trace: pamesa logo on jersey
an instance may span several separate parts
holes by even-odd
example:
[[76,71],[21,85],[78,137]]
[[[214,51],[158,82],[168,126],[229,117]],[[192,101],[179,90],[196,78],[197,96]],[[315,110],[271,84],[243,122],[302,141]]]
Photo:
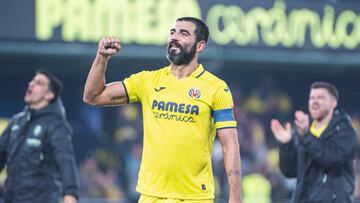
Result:
[[195,123],[196,121],[194,115],[199,115],[199,106],[195,105],[182,103],[172,102],[153,100],[152,106],[153,112],[153,114],[156,119],[160,119],[169,120],[180,122]]
[[201,96],[201,92],[198,88],[194,87],[190,89],[188,93],[188,95],[192,98],[194,98],[199,99]]
[[187,114],[198,115],[199,113],[199,106],[195,105],[187,104],[184,103],[170,102],[163,101],[153,100],[152,107],[152,109],[155,109],[160,111],[173,112]]

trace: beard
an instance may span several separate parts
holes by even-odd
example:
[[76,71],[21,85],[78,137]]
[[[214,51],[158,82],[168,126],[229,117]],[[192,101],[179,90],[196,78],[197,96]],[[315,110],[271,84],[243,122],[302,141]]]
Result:
[[[172,64],[179,65],[186,65],[190,63],[193,59],[195,57],[196,51],[196,44],[195,42],[189,51],[184,50],[186,49],[176,42],[170,42],[168,46],[167,54],[167,58]],[[176,50],[173,50],[169,49],[173,46],[174,46],[180,49],[179,53],[176,53]]]
[[312,112],[314,111],[310,110],[311,117],[316,120],[320,122],[321,121],[331,113],[331,109],[327,108],[323,108],[325,109],[318,110],[318,112]]

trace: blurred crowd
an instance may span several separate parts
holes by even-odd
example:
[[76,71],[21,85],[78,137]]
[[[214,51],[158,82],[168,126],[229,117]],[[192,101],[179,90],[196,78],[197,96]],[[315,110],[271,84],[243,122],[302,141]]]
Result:
[[[100,109],[85,106],[81,109],[82,125],[77,122],[72,123],[76,133],[74,139],[81,179],[81,198],[94,202],[98,200],[116,203],[136,203],[139,195],[135,190],[137,179],[137,174],[140,166],[142,151],[142,117],[141,106],[137,104]],[[291,198],[291,194],[295,187],[295,180],[285,178],[278,169],[278,144],[271,133],[269,125],[271,119],[288,120],[292,118],[294,110],[294,101],[288,93],[275,86],[270,78],[263,78],[252,89],[244,90],[237,84],[230,84],[235,106],[234,111],[235,117],[238,123],[238,131],[242,163],[243,187],[244,202],[251,203],[286,203]],[[227,203],[227,183],[220,143],[216,139],[213,148],[213,165],[216,189],[216,203]],[[356,171],[357,175],[355,197],[360,199],[360,164],[356,164]],[[353,123],[359,133],[360,127],[360,117],[358,112],[349,110],[352,115]],[[6,125],[6,120],[0,120],[0,132]],[[3,182],[4,173],[0,178]],[[307,101],[306,97],[303,102]]]

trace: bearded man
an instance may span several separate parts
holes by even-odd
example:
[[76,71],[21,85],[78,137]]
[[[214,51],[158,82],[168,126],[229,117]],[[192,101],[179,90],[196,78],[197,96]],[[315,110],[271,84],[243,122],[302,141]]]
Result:
[[352,196],[354,189],[354,169],[353,165],[356,147],[356,133],[351,124],[350,116],[343,109],[337,108],[339,97],[338,91],[334,85],[326,82],[314,82],[311,86],[308,104],[311,120],[308,115],[301,111],[295,111],[295,129],[288,123],[283,127],[278,120],[274,119],[271,122],[271,128],[275,137],[280,143],[280,169],[285,176],[292,178],[297,178],[297,183],[296,190],[293,196],[293,203],[348,203],[353,202]]
[[154,71],[144,71],[132,75],[122,81],[105,84],[105,74],[108,59],[120,50],[120,40],[114,37],[105,37],[99,42],[98,51],[86,81],[83,100],[90,105],[102,106],[117,105],[136,102],[141,102],[144,120],[144,145],[141,165],[138,178],[137,191],[141,193],[139,202],[147,203],[151,202],[198,203],[213,203],[214,195],[214,182],[211,163],[212,146],[217,133],[223,149],[225,167],[229,183],[229,203],[241,203],[241,178],[239,146],[235,120],[233,113],[233,98],[226,83],[204,69],[202,65],[198,63],[199,54],[205,49],[209,34],[208,26],[199,19],[191,17],[184,17],[176,20],[175,24],[170,30],[167,49],[167,55],[170,65]]

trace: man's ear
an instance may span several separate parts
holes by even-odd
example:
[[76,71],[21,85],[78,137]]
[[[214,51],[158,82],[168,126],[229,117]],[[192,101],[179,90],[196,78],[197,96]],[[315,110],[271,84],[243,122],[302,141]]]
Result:
[[197,44],[197,47],[196,52],[198,53],[202,52],[205,48],[206,47],[206,43],[203,39],[201,42],[200,40]]
[[333,109],[335,109],[337,106],[338,102],[334,97],[333,100],[331,104]]
[[50,101],[54,99],[55,97],[55,95],[52,91],[48,91],[45,95],[46,100]]

